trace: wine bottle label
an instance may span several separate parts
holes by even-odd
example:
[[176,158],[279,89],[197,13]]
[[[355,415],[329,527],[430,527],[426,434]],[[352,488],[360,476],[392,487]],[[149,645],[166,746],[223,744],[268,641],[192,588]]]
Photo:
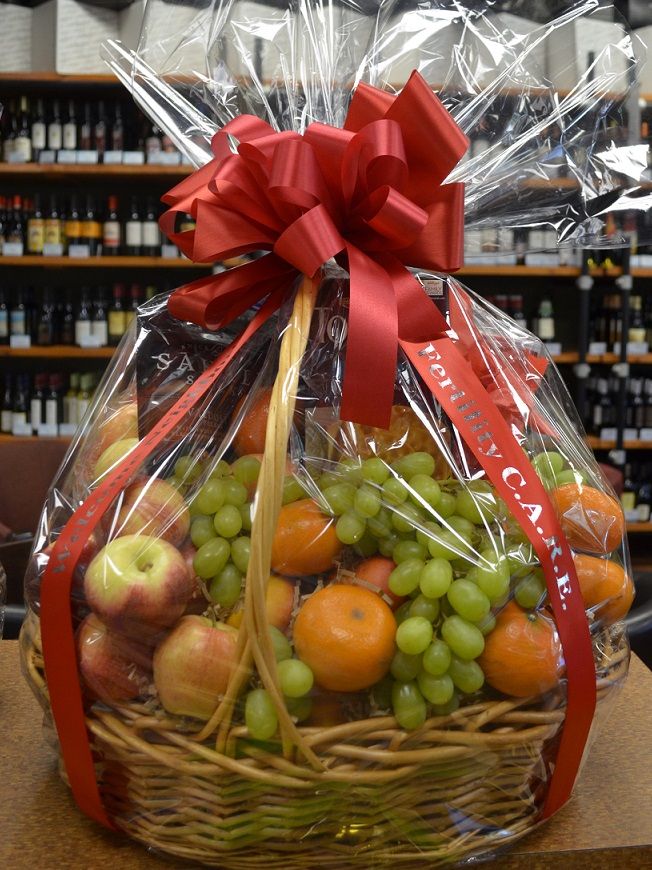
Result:
[[648,522],[650,519],[650,510],[651,506],[649,504],[641,503],[637,505],[638,522]]
[[75,343],[80,346],[83,346],[91,336],[91,321],[85,321],[75,320]]
[[90,399],[82,398],[77,398],[77,423],[81,422],[88,408],[90,403]]
[[10,314],[10,329],[12,335],[26,335],[26,323],[25,312],[19,309],[17,310],[12,310]]
[[56,399],[47,399],[45,405],[45,423],[49,426],[58,426],[59,421],[58,402]]
[[43,219],[37,218],[33,218],[28,221],[27,232],[27,249],[30,254],[42,254],[45,238],[45,225]]
[[12,162],[30,162],[32,159],[32,146],[31,139],[26,136],[21,136],[15,138],[11,158]]
[[125,316],[126,312],[111,310],[108,314],[108,330],[109,334],[113,339],[121,337],[124,333],[126,328],[126,320]]
[[141,247],[143,243],[143,224],[139,221],[127,221],[125,229],[125,238],[127,247]]
[[8,314],[7,310],[0,310],[0,339],[8,338],[9,333],[9,321]]
[[133,320],[135,316],[136,312],[132,309],[125,312],[125,331],[128,329]]
[[161,239],[159,228],[157,223],[153,221],[146,221],[142,224],[143,230],[142,232],[143,236],[143,245],[147,247],[160,247]]
[[549,341],[554,340],[555,334],[555,328],[554,319],[549,317],[539,317],[537,327],[539,338],[543,341]]
[[48,146],[50,150],[60,150],[62,147],[62,128],[60,123],[51,123],[48,127]]
[[98,340],[100,346],[104,346],[108,345],[108,325],[106,319],[92,322],[91,335]]
[[593,422],[593,428],[598,429],[602,424],[602,407],[599,405],[594,405],[592,418]]
[[105,248],[114,249],[119,248],[120,244],[121,229],[119,221],[106,221],[103,226],[103,245]]
[[81,233],[82,237],[92,239],[100,239],[102,235],[102,228],[100,222],[93,220],[83,220],[81,223]]
[[46,147],[46,126],[44,122],[37,121],[33,123],[31,130],[32,146],[34,150],[44,150]]
[[44,241],[45,245],[57,245],[62,244],[63,240],[62,231],[62,224],[61,220],[53,218],[48,218],[45,220]]
[[42,403],[40,399],[35,398],[30,401],[30,420],[33,430],[37,431],[42,422]]
[[3,162],[11,162],[11,160],[14,148],[14,139],[6,139],[3,145]]
[[67,220],[65,223],[65,234],[68,239],[78,239],[81,235],[81,222],[78,220]]
[[2,432],[11,432],[13,423],[13,416],[11,410],[3,410],[0,414],[0,428]]
[[68,122],[63,127],[63,147],[67,150],[75,150],[77,146],[77,129],[75,124]]
[[27,425],[27,411],[12,411],[12,429],[17,428],[23,427]]

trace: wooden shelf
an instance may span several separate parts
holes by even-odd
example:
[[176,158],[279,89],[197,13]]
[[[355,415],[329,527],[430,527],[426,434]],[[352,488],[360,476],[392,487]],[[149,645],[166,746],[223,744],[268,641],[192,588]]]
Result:
[[117,165],[103,164],[76,164],[0,163],[0,178],[19,176],[23,177],[70,178],[78,177],[117,178],[121,177],[150,179],[188,176],[193,171],[192,167],[185,165],[169,166],[144,164],[140,165],[121,164]]
[[[588,435],[586,439],[588,446],[595,450],[609,450],[616,447],[616,442],[609,440],[610,441],[602,440],[595,436]],[[629,450],[652,450],[652,441],[646,441],[637,440],[633,441],[624,442],[624,449]]]
[[60,257],[48,257],[29,255],[20,257],[0,256],[0,266],[32,267],[97,268],[115,268],[119,267],[148,268],[170,268],[204,270],[212,268],[212,264],[198,264],[181,257],[173,259],[167,259],[159,257],[142,257],[120,256],[77,258],[64,256]]
[[0,357],[63,359],[74,359],[111,358],[115,351],[115,347],[85,348],[75,346],[54,345],[50,346],[35,346],[28,348],[13,348],[6,346],[0,346]]
[[639,533],[652,533],[652,522],[628,522],[626,525],[627,532],[630,534]]
[[467,264],[454,274],[459,275],[503,276],[526,277],[537,276],[554,277],[577,277],[580,273],[580,268],[569,266],[535,266],[488,264]]
[[45,441],[52,442],[52,441],[64,444],[70,443],[72,437],[64,436],[53,436],[49,437],[33,435],[29,436],[16,436],[9,434],[0,433],[0,443],[17,442],[30,442]]
[[557,364],[567,364],[576,363],[579,357],[578,353],[574,351],[570,351],[566,352],[552,356],[553,361]]
[[[586,362],[592,364],[613,364],[620,361],[620,355],[613,353],[606,353],[598,355],[592,354],[586,356]],[[567,351],[553,357],[553,361],[558,364],[567,364],[579,362],[579,353],[576,351]],[[627,360],[628,364],[645,365],[652,365],[652,353],[637,355],[630,355]]]
[[29,84],[51,84],[74,85],[108,85],[117,87],[121,84],[116,77],[110,74],[62,74],[51,71],[29,71],[27,72],[0,72],[0,83]]

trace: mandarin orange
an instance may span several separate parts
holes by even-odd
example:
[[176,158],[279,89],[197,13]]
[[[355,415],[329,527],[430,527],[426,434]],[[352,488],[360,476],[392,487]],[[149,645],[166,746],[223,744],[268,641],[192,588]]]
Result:
[[563,531],[570,545],[575,548],[598,554],[607,554],[614,550],[621,542],[626,528],[622,508],[616,500],[607,494],[590,486],[569,482],[550,491],[550,497],[557,513]]
[[337,537],[333,518],[323,514],[316,503],[311,499],[302,499],[286,505],[281,508],[273,541],[271,567],[275,573],[291,576],[300,576],[320,573],[329,570],[333,565],[343,546]]
[[613,561],[584,554],[574,554],[574,561],[583,600],[586,608],[599,607],[595,614],[608,625],[621,619],[628,613],[634,598],[634,585],[631,579],[620,565]]
[[[264,451],[267,421],[272,388],[262,388],[257,391],[247,413],[242,420],[234,437],[233,446],[240,457],[249,454],[260,454]],[[235,418],[250,395],[246,394],[237,404],[234,414]]]
[[387,675],[395,650],[396,621],[390,608],[377,594],[361,586],[335,583],[318,590],[305,601],[298,612],[293,629],[294,644],[298,657],[311,668],[318,686],[329,691],[354,692],[368,688]]

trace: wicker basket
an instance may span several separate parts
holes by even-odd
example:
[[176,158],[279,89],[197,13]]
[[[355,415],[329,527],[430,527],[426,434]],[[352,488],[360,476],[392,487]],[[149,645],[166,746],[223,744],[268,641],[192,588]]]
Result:
[[[87,720],[101,796],[109,813],[124,831],[147,846],[184,859],[231,870],[264,867],[297,870],[314,868],[419,867],[456,862],[466,855],[496,850],[521,836],[537,824],[565,713],[563,691],[538,699],[484,700],[461,708],[451,715],[429,719],[422,728],[411,732],[401,730],[392,716],[376,716],[325,728],[297,727],[285,710],[279,689],[264,604],[272,538],[277,520],[294,395],[314,303],[316,282],[303,281],[289,328],[284,332],[277,378],[270,406],[266,447],[261,469],[242,624],[238,638],[240,664],[214,717],[197,733],[192,721],[168,716],[156,698],[110,707],[97,702],[87,708]],[[260,679],[277,703],[282,751],[272,752],[247,740],[247,728],[231,721],[235,703],[255,664]],[[627,670],[629,650],[623,635],[611,630],[594,641],[600,703]],[[28,679],[46,711],[49,707],[37,616],[31,611],[21,634],[23,662]]]

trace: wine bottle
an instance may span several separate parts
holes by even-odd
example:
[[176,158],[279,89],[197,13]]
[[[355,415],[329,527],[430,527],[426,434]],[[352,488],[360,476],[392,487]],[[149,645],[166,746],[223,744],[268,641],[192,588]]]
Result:
[[120,102],[116,100],[114,111],[114,117],[111,129],[111,148],[115,151],[122,151],[124,148],[124,127],[122,117],[122,111]]
[[34,378],[34,388],[31,395],[30,402],[30,424],[34,433],[38,434],[39,427],[44,423],[44,412],[45,392],[48,381],[48,374],[39,373]]
[[62,148],[63,144],[62,129],[62,125],[59,107],[59,101],[55,99],[52,104],[52,113],[50,121],[48,125],[48,149],[56,153]]
[[64,240],[63,229],[64,223],[58,209],[56,196],[54,194],[50,196],[50,201],[48,213],[44,223],[44,244],[48,246],[56,246],[63,251],[63,246]]
[[67,119],[63,127],[63,145],[64,149],[74,151],[77,149],[77,141],[78,137],[75,104],[73,100],[69,100],[68,105],[68,110]]
[[107,131],[105,112],[105,106],[104,101],[100,100],[98,103],[98,112],[96,122],[94,128],[94,143],[100,160],[102,160],[106,149]]
[[160,256],[161,250],[161,236],[156,215],[154,204],[152,199],[148,198],[146,209],[145,217],[142,223],[142,253],[146,256]]
[[63,398],[63,423],[77,425],[79,421],[77,409],[77,400],[80,384],[80,377],[79,373],[71,373],[69,381],[69,387]]
[[74,308],[71,297],[71,291],[68,289],[62,313],[60,325],[60,334],[59,339],[62,345],[71,346],[75,344],[75,315]]
[[81,423],[87,411],[91,401],[92,393],[93,378],[91,374],[85,373],[80,376],[80,388],[77,399],[77,405],[78,423]]
[[0,430],[3,433],[11,433],[12,429],[13,396],[12,391],[12,378],[10,374],[4,373],[4,387],[2,397],[2,402],[0,408]]
[[108,197],[107,212],[103,225],[102,252],[102,256],[114,256],[119,254],[121,250],[121,240],[122,230],[118,214],[118,201],[117,197],[112,195]]
[[75,316],[75,343],[79,346],[89,346],[92,330],[91,307],[90,297],[88,288],[82,288],[80,303]]
[[29,376],[25,374],[20,374],[16,376],[16,388],[14,392],[12,406],[12,430],[18,427],[25,427],[29,421]]
[[70,206],[67,217],[64,224],[66,242],[68,246],[75,244],[80,244],[82,240],[82,232],[80,215],[77,198],[74,194],[70,201]]
[[89,102],[84,102],[84,114],[79,133],[79,149],[83,151],[91,150],[93,144],[92,139],[93,129],[91,111],[91,107]]
[[126,329],[126,314],[124,302],[124,285],[118,283],[113,285],[113,297],[111,306],[108,313],[108,339],[111,346],[118,345]]
[[43,101],[40,97],[37,101],[36,108],[32,121],[31,129],[32,151],[33,160],[38,162],[41,151],[45,150],[47,146],[47,129]]
[[129,328],[132,321],[136,315],[139,306],[142,300],[142,294],[141,287],[138,283],[131,284],[130,293],[130,308],[126,311],[125,322],[125,329]]
[[141,254],[143,242],[143,225],[138,206],[137,197],[132,197],[130,214],[125,227],[125,253],[132,256],[138,256]]
[[27,221],[27,252],[31,255],[39,255],[43,254],[43,250],[45,238],[45,223],[41,203],[40,194],[36,193],[34,199],[34,208]]
[[16,104],[14,100],[10,100],[8,106],[8,111],[2,115],[4,121],[5,116],[7,119],[3,144],[3,149],[2,153],[4,162],[12,162],[16,137],[18,130],[18,121],[16,108]]
[[9,342],[9,311],[5,290],[0,288],[0,345],[7,345]]
[[27,306],[25,300],[25,292],[20,288],[16,294],[15,300],[11,308],[9,317],[10,331],[10,336],[21,336],[28,335],[28,315]]
[[42,299],[36,320],[36,344],[39,346],[49,346],[56,343],[55,330],[55,308],[50,287],[45,287],[42,292]]
[[54,373],[49,376],[48,391],[45,398],[45,425],[58,427],[61,419],[61,390],[63,385],[62,376],[58,373]]
[[102,227],[97,217],[94,199],[88,195],[85,214],[81,224],[81,233],[82,243],[88,246],[90,256],[96,256],[100,253],[102,236]]
[[29,106],[27,97],[23,96],[20,99],[20,110],[15,138],[13,144],[13,149],[12,160],[16,162],[27,163],[32,161],[32,152],[31,125],[29,111]]
[[99,289],[93,307],[93,317],[91,330],[91,334],[100,347],[104,347],[108,345],[108,327],[106,306],[106,302],[103,289]]

